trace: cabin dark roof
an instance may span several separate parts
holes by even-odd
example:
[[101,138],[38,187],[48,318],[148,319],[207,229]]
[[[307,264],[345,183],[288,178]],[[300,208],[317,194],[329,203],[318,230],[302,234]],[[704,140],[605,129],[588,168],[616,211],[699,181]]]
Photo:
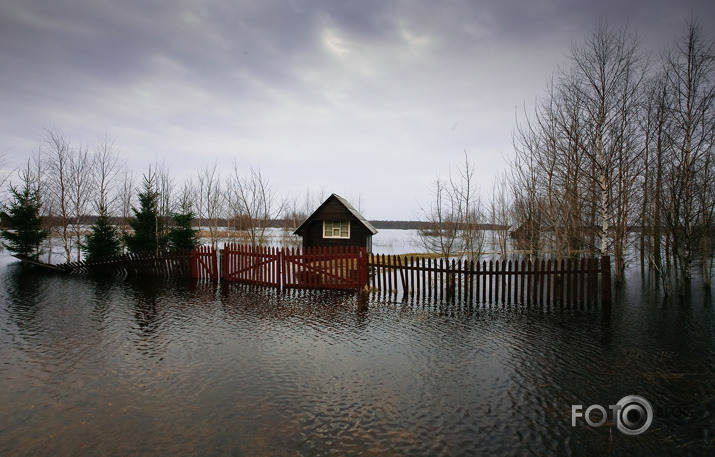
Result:
[[300,236],[302,232],[315,217],[329,203],[331,199],[335,199],[343,206],[367,229],[374,235],[378,233],[377,229],[368,221],[346,200],[338,195],[334,193],[323,202],[293,233]]

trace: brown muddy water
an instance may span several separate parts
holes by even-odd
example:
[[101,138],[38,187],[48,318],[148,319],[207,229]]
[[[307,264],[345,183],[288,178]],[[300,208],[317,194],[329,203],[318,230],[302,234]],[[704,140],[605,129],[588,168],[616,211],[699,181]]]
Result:
[[[25,269],[6,255],[0,261],[0,456],[428,456],[479,455],[715,455],[715,314],[709,296],[697,289],[687,302],[665,302],[633,276],[610,310],[599,307],[534,307],[406,301],[374,298],[364,310],[354,294],[321,292],[282,293],[266,289],[170,281],[76,278],[48,275]],[[638,436],[621,433],[610,415],[602,426],[590,426],[580,417],[572,426],[572,405],[613,405],[626,395],[640,395],[652,404],[651,426]],[[589,416],[592,423],[600,422],[598,410]]]

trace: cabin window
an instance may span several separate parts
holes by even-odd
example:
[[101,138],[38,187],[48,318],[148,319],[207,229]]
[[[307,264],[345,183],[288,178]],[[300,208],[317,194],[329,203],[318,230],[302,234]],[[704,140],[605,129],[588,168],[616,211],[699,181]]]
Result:
[[324,238],[339,238],[350,239],[350,221],[324,221]]

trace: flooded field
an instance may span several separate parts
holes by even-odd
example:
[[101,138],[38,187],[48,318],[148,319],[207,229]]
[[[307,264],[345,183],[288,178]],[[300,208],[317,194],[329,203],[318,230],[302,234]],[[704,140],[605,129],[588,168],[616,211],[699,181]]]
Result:
[[[464,306],[458,303],[397,301],[373,298],[365,309],[352,293],[306,292],[282,293],[267,289],[173,281],[88,279],[48,275],[25,269],[7,255],[0,257],[0,451],[1,456],[156,456],[308,456],[331,455],[395,456],[478,455],[711,455],[715,450],[715,314],[709,296],[698,289],[687,302],[665,302],[633,275],[610,309],[587,307]],[[610,415],[602,426],[590,427],[582,417],[572,426],[572,405],[613,405],[626,395],[640,395],[653,405],[652,424],[644,433],[632,436],[619,432]],[[597,411],[590,416],[594,423],[600,419]]]

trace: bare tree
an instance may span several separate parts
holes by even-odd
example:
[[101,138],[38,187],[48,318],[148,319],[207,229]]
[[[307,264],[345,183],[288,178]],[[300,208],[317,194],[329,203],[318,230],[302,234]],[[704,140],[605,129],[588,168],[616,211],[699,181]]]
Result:
[[[553,215],[546,205],[550,200],[544,199],[542,186],[546,186],[548,196],[552,188],[551,171],[556,160],[543,157],[546,150],[538,119],[541,114],[537,106],[534,113],[534,119],[527,116],[524,122],[517,127],[513,137],[513,142],[515,154],[511,166],[511,181],[513,188],[514,200],[513,204],[514,226],[511,235],[515,240],[515,248],[524,253],[531,259],[538,257],[543,248],[542,237],[545,227],[544,217]],[[543,176],[546,171],[546,180]]]
[[[124,166],[120,160],[120,156],[113,141],[106,135],[98,137],[94,147],[94,165],[93,172],[96,191],[96,196],[94,201],[95,211],[100,215],[104,214],[109,216],[115,208],[112,208],[112,204],[115,200],[112,197],[118,186]],[[117,199],[116,201],[121,201],[121,199]]]
[[520,225],[516,233],[518,243],[532,252],[546,247],[559,256],[577,256],[584,251],[597,252],[604,256],[613,253],[617,280],[624,280],[629,230],[636,215],[635,209],[643,163],[643,148],[635,121],[641,105],[641,86],[647,70],[647,62],[641,53],[638,38],[625,27],[614,29],[600,22],[582,44],[572,45],[569,67],[559,69],[541,102],[535,104],[534,112],[517,127],[514,141],[516,158],[512,166],[515,195],[515,215]]
[[448,179],[445,180],[438,176],[432,184],[433,200],[428,208],[420,207],[420,213],[418,217],[424,224],[418,235],[418,242],[429,252],[437,253],[447,261],[454,257],[477,259],[484,249],[484,236],[480,226],[483,218],[483,210],[474,178],[474,164],[469,161],[465,151],[465,161],[463,166],[457,167],[454,174],[450,171]]
[[159,244],[159,240],[168,237],[174,205],[173,199],[173,195],[175,184],[174,180],[170,173],[169,169],[165,162],[155,164],[157,203],[156,214],[157,212],[157,244]]
[[[647,69],[637,36],[629,31],[626,26],[614,30],[604,23],[600,23],[581,46],[572,46],[571,59],[574,77],[569,77],[569,89],[574,93],[584,109],[586,128],[580,131],[586,140],[580,142],[580,147],[589,159],[589,165],[586,171],[590,179],[597,184],[599,194],[601,255],[613,252],[617,280],[623,280],[625,268],[625,253],[629,223],[632,216],[633,190],[642,170],[642,149],[636,142],[636,125],[634,119],[640,106],[641,85]],[[609,239],[613,245],[609,250]]]
[[134,199],[134,195],[135,181],[133,173],[130,169],[125,169],[122,177],[121,186],[119,194],[120,208],[120,214],[121,218],[120,227],[121,231],[126,235],[130,229],[129,222],[133,216],[133,212],[132,210]]
[[218,169],[218,164],[215,162],[212,167],[204,167],[197,174],[198,186],[197,216],[201,227],[204,223],[208,229],[210,242],[213,247],[217,246],[220,237],[219,228],[219,222],[223,212],[225,199],[221,188],[220,173]]
[[74,246],[77,260],[81,259],[82,231],[82,227],[86,221],[91,196],[93,192],[92,170],[93,166],[92,159],[89,154],[87,146],[81,145],[70,155],[68,180],[70,195],[70,206],[72,213],[72,221],[74,240]]
[[[0,151],[0,192],[3,192],[5,190],[5,186],[14,171],[8,167],[9,162],[7,153],[7,149],[3,151]],[[3,193],[0,193],[0,205],[4,200],[2,197]]]
[[663,226],[664,192],[664,172],[667,158],[666,153],[670,150],[668,129],[670,124],[668,112],[669,95],[663,72],[652,76],[648,84],[644,88],[644,105],[639,123],[644,144],[644,153],[643,190],[641,198],[641,208],[640,223],[641,267],[645,268],[646,256],[650,267],[659,275],[668,292],[670,272],[669,268],[670,262],[668,258],[663,259],[663,237],[666,233]]
[[493,244],[496,250],[502,259],[506,258],[510,252],[509,239],[509,230],[513,224],[511,205],[511,197],[510,193],[511,187],[506,174],[501,174],[494,179],[492,188],[491,199],[489,211],[489,220],[493,226],[491,230],[494,236],[494,240]]
[[468,260],[477,259],[484,250],[485,242],[484,232],[481,226],[484,218],[484,214],[481,198],[474,175],[475,169],[475,164],[470,162],[466,151],[464,151],[464,161],[462,166],[456,168],[456,181],[450,176],[452,195],[456,199],[458,211],[458,220],[461,220],[460,237],[461,248]]
[[293,235],[293,231],[302,224],[325,199],[325,191],[322,189],[314,193],[309,187],[303,196],[302,202],[298,197],[288,197],[283,216],[283,231],[281,243],[288,246],[299,246],[302,242],[299,236]]
[[326,198],[326,191],[322,188],[317,191],[312,191],[309,187],[304,194],[302,204],[295,199],[288,205],[289,213],[289,218],[291,219],[293,228],[296,228],[311,215]]
[[240,228],[246,231],[250,243],[254,246],[263,245],[266,241],[266,230],[276,218],[284,212],[288,201],[279,198],[269,179],[263,176],[260,170],[250,167],[248,174],[242,175],[239,169],[238,164],[234,159],[233,166],[233,173],[228,182],[229,202],[229,207],[233,217],[240,219]]
[[[652,67],[641,51],[637,36],[624,27],[616,29],[600,23],[583,43],[572,47],[569,67],[559,69],[545,96],[517,127],[514,137],[515,158],[512,164],[513,208],[518,227],[514,232],[517,246],[532,252],[547,246],[559,255],[572,255],[583,250],[613,255],[617,280],[624,280],[627,254],[635,239],[640,239],[641,261],[660,273],[667,292],[670,272],[674,273],[681,294],[685,292],[695,264],[700,263],[705,283],[709,285],[715,251],[715,156],[715,44],[705,40],[696,22],[691,19],[684,35],[663,57],[663,68],[652,74]],[[632,235],[635,224],[641,227],[639,237]]]
[[420,206],[420,213],[418,217],[424,224],[418,233],[418,241],[426,251],[437,253],[443,258],[447,260],[458,252],[459,223],[456,219],[458,211],[454,207],[456,203],[449,191],[449,183],[438,176],[433,182],[432,187],[433,199],[427,209]]
[[[72,253],[71,236],[69,225],[71,216],[70,199],[71,192],[70,177],[70,166],[72,151],[69,137],[56,129],[52,130],[46,130],[46,136],[43,150],[48,164],[49,178],[49,189],[52,201],[50,205],[50,221],[53,215],[53,209],[57,210],[60,223],[60,231],[66,262],[70,262]],[[50,231],[51,239],[54,231]]]
[[[685,293],[692,275],[692,266],[700,251],[708,256],[707,240],[713,225],[713,200],[712,190],[715,185],[713,178],[713,142],[715,138],[715,47],[712,42],[706,41],[697,22],[692,18],[687,24],[685,33],[665,55],[663,61],[667,92],[670,96],[669,113],[673,128],[669,129],[669,143],[672,147],[666,181],[668,210],[664,213],[678,268],[678,281],[680,293]],[[709,268],[706,276],[709,281]]]
[[176,210],[174,210],[180,214],[191,214],[195,216],[197,203],[196,204],[197,194],[196,187],[192,179],[189,178],[182,184],[181,189],[177,196],[177,199],[175,204]]
[[[439,254],[447,264],[456,259],[477,260],[484,250],[484,233],[481,229],[483,210],[474,177],[474,164],[470,162],[465,151],[464,165],[456,167],[455,174],[450,169],[449,178],[444,180],[438,176],[433,183],[433,200],[428,208],[420,207],[421,214],[417,216],[424,224],[419,231],[417,242],[427,251]],[[446,294],[453,297],[456,285],[454,273],[447,273]]]

